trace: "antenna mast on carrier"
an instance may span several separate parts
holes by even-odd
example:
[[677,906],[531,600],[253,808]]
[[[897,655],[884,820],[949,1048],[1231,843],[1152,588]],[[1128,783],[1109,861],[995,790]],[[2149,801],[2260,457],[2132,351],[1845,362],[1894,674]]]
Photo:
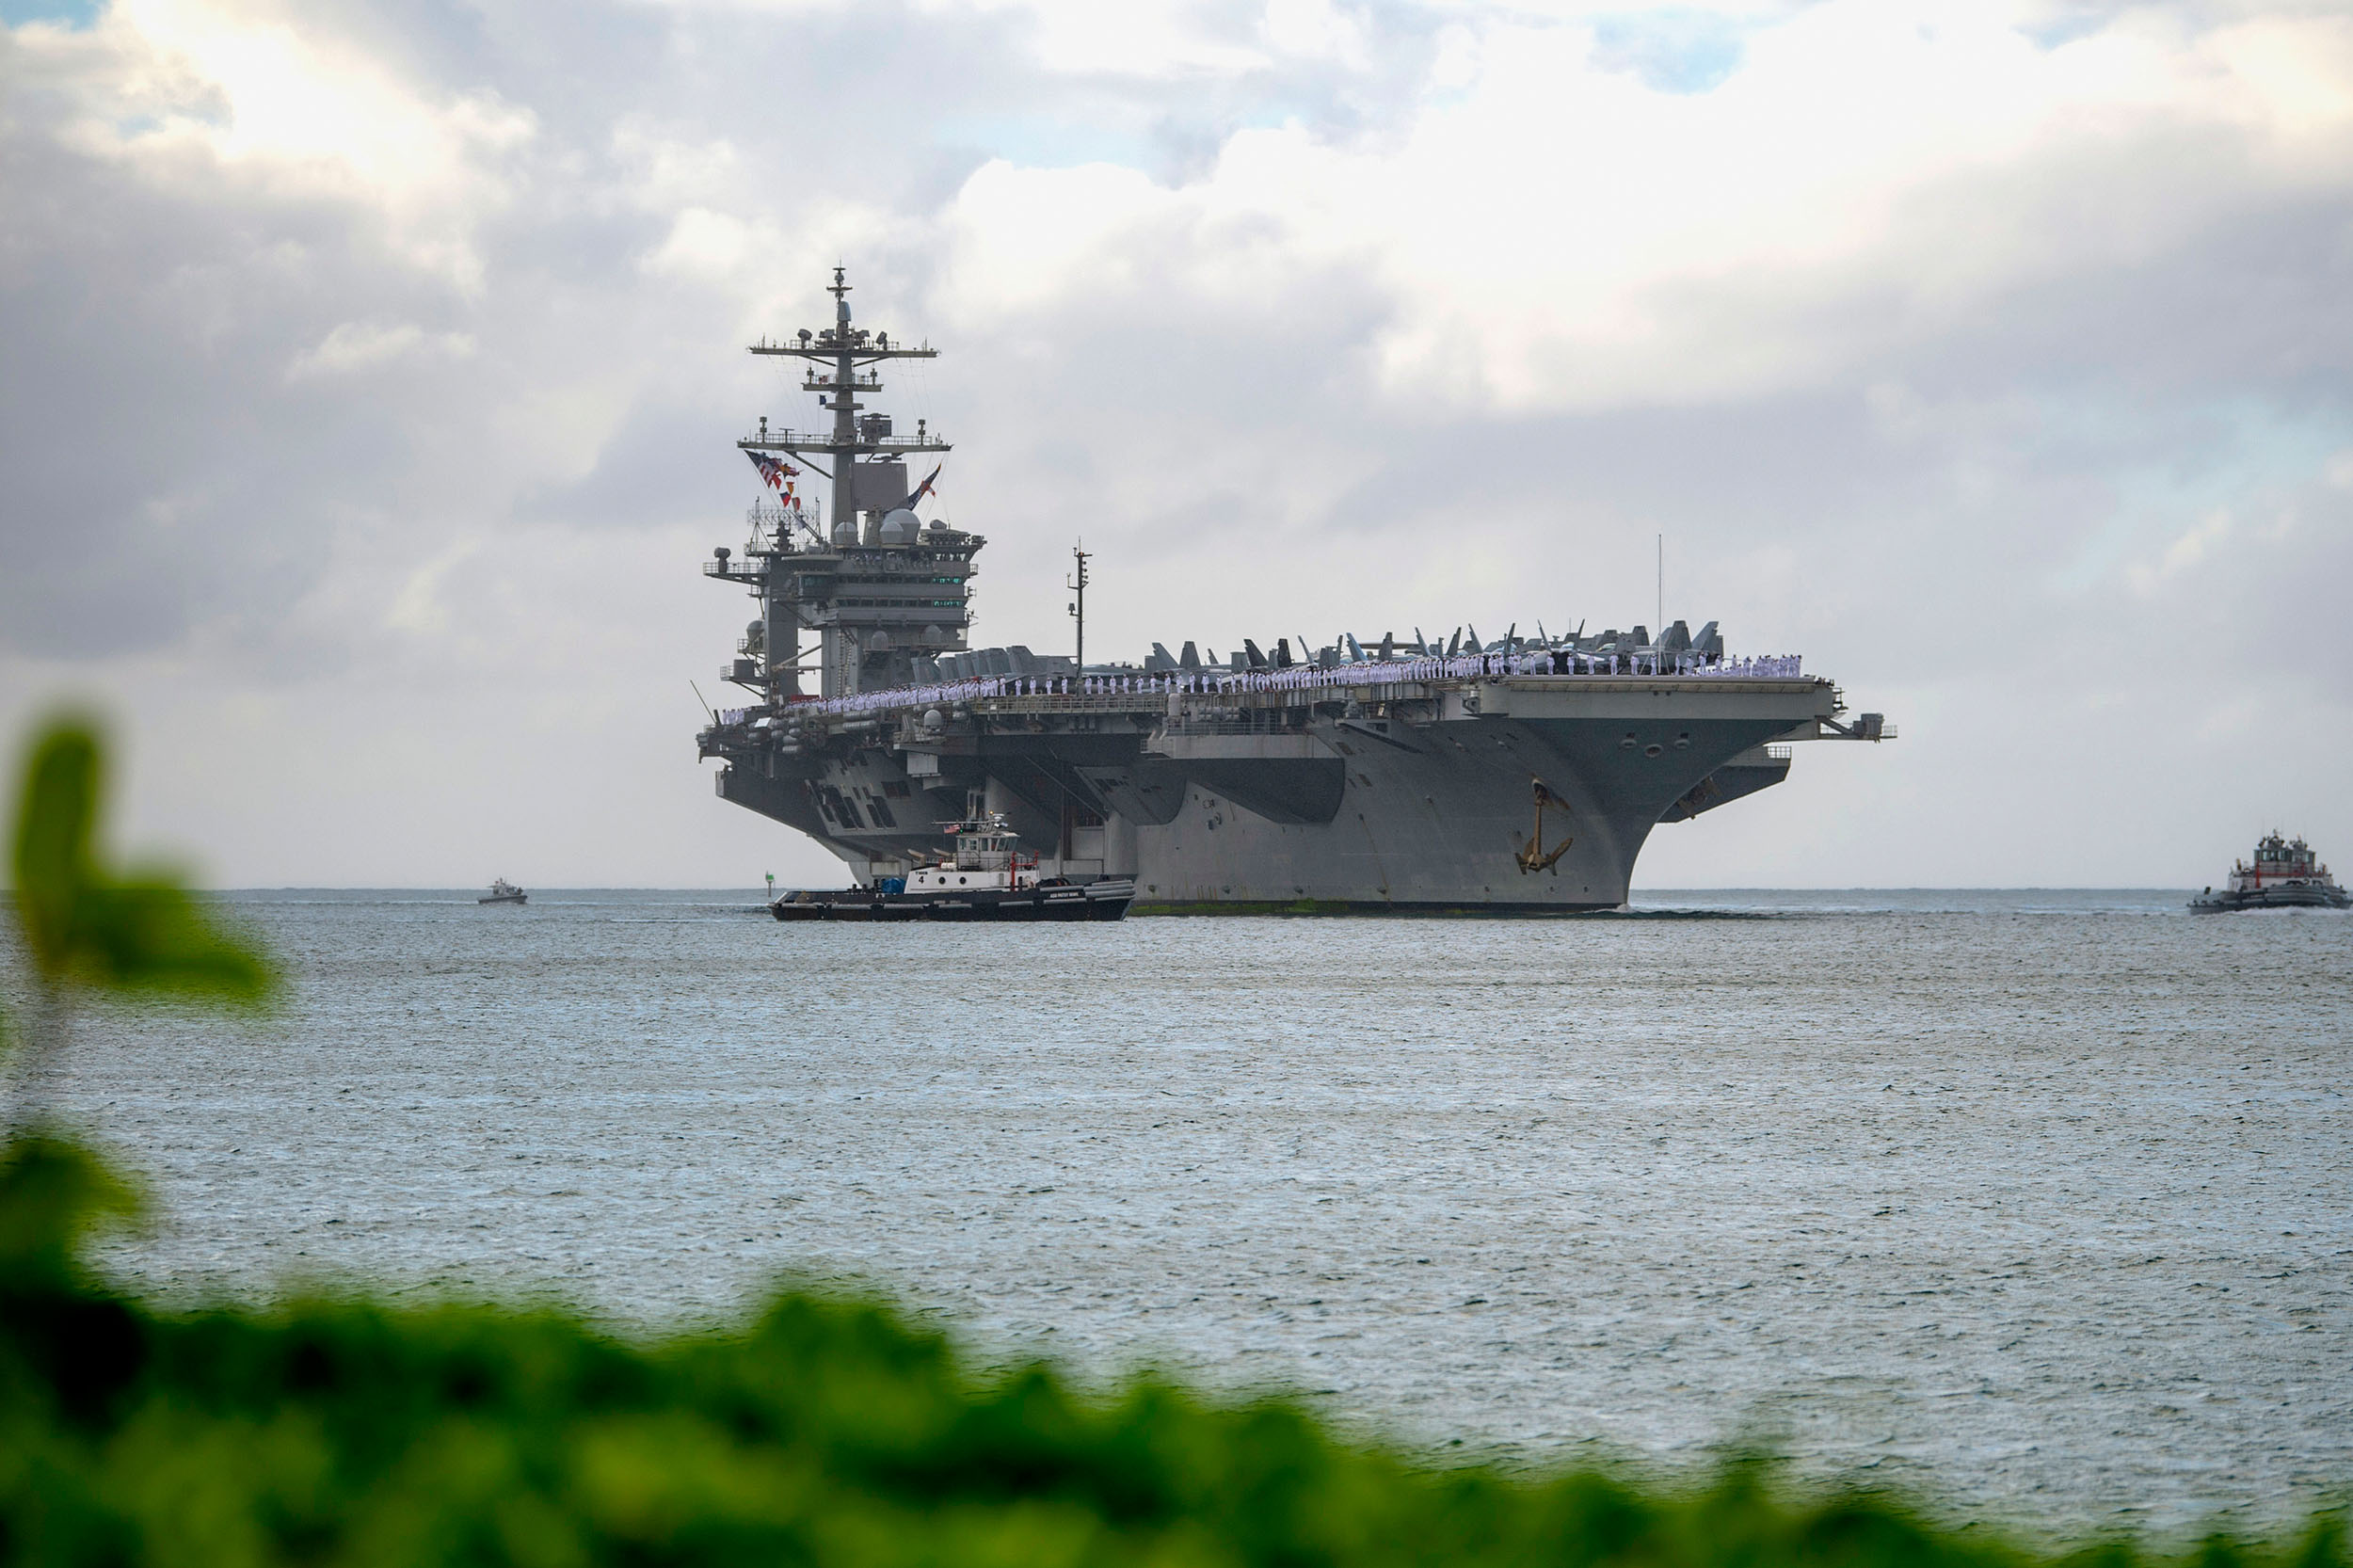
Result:
[[[913,438],[894,437],[889,415],[868,411],[858,396],[882,390],[876,365],[885,360],[936,359],[931,346],[893,344],[888,334],[853,328],[844,267],[836,266],[828,291],[837,300],[831,328],[748,346],[752,355],[800,358],[808,363],[802,385],[832,416],[829,433],[771,428],[764,417],[757,433],[736,443],[744,451],[825,457],[831,468],[806,463],[829,484],[828,536],[787,568],[776,556],[792,552],[789,522],[782,526],[767,565],[714,573],[752,584],[761,591],[768,619],[764,641],[770,677],[779,696],[799,696],[798,634],[805,624],[820,631],[822,695],[830,697],[909,679],[898,666],[911,657],[933,657],[964,644],[970,554],[981,543],[975,536],[947,534],[936,550],[916,537],[905,455],[949,451],[951,444],[931,436],[920,419]],[[919,585],[928,590],[920,602],[908,590]],[[904,527],[884,526],[896,516]]]

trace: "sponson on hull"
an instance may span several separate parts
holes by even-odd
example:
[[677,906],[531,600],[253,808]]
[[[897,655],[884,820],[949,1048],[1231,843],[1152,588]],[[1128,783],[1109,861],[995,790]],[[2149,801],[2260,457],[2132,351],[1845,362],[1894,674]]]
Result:
[[[914,875],[933,853],[935,822],[968,815],[973,796],[1036,851],[1038,874],[1077,884],[1132,879],[1137,910],[1560,913],[1620,905],[1646,835],[1784,781],[1795,742],[1894,738],[1880,714],[1849,712],[1838,688],[1790,655],[1741,656],[1713,623],[1547,631],[1336,632],[1327,638],[1247,638],[1224,656],[1189,640],[1128,663],[1088,663],[1082,635],[1074,656],[971,646],[970,592],[984,537],[950,524],[907,463],[950,450],[923,420],[907,433],[871,405],[892,360],[934,358],[936,350],[853,325],[845,277],[836,268],[832,325],[751,348],[802,361],[829,427],[758,426],[739,441],[774,494],[749,510],[744,546],[714,549],[704,573],[750,591],[759,608],[720,675],[752,694],[746,706],[718,712],[697,739],[722,797],[811,835],[870,888]],[[812,473],[829,487],[822,507],[801,493]]]
[[1082,885],[1062,876],[1041,874],[1035,856],[1023,857],[1018,836],[1002,816],[991,813],[940,825],[948,832],[954,849],[933,863],[917,865],[905,874],[850,888],[791,892],[769,905],[779,921],[824,920],[1118,920],[1125,915],[1134,893],[1131,880],[1100,877]]
[[2318,863],[2313,849],[2299,837],[2289,842],[2276,830],[2260,840],[2251,862],[2235,862],[2227,887],[2219,893],[2210,887],[2191,902],[2192,911],[2205,913],[2270,908],[2345,908],[2353,905],[2353,896],[2338,886],[2326,866]]

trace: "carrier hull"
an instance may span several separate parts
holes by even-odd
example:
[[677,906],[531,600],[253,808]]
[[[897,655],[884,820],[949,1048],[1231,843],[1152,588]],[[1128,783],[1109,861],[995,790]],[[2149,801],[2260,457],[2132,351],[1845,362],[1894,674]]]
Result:
[[1017,827],[1048,876],[1134,879],[1134,913],[1564,914],[1620,906],[1648,833],[1780,781],[1790,764],[1779,740],[1813,737],[1839,710],[1826,680],[1575,677],[1397,683],[1340,703],[1321,693],[1153,696],[1145,700],[1034,696],[996,697],[948,712],[913,706],[851,726],[810,721],[780,740],[707,735],[705,754],[727,757],[718,793],[817,839],[862,883],[890,875],[936,840],[929,825],[980,797]]

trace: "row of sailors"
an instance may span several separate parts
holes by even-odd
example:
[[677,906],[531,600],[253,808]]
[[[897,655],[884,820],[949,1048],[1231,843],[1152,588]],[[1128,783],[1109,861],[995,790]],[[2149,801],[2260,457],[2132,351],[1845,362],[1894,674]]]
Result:
[[[1542,651],[1512,655],[1468,655],[1351,664],[1330,668],[1308,665],[1242,672],[1182,671],[1118,676],[1054,677],[988,677],[795,702],[794,714],[841,715],[992,697],[1044,695],[1120,695],[1260,693],[1504,676],[1546,675],[1658,675],[1659,655],[1598,655]],[[1666,673],[1692,677],[1745,679],[1798,679],[1802,677],[1802,656],[1769,656],[1705,661],[1689,652],[1673,656]],[[729,710],[721,722],[739,724],[749,710]]]

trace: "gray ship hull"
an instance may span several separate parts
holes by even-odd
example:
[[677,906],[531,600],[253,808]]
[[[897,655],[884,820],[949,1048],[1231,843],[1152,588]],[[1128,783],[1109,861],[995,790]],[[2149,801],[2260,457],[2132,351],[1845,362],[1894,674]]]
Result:
[[2268,909],[2345,909],[2353,906],[2353,896],[2333,885],[2312,885],[2265,888],[2258,891],[2208,894],[2191,900],[2190,908],[2197,913],[2237,912]]
[[998,697],[944,712],[917,708],[755,735],[706,734],[704,754],[727,757],[719,794],[817,838],[861,881],[893,873],[937,842],[936,823],[962,815],[976,793],[1012,821],[1048,875],[1135,878],[1135,914],[1201,911],[1555,914],[1612,908],[1625,903],[1638,856],[1654,825],[1690,817],[1782,780],[1790,763],[1778,740],[1839,733],[1835,688],[1811,679],[1532,676],[1381,685],[1343,703],[1325,691],[1237,695]]

